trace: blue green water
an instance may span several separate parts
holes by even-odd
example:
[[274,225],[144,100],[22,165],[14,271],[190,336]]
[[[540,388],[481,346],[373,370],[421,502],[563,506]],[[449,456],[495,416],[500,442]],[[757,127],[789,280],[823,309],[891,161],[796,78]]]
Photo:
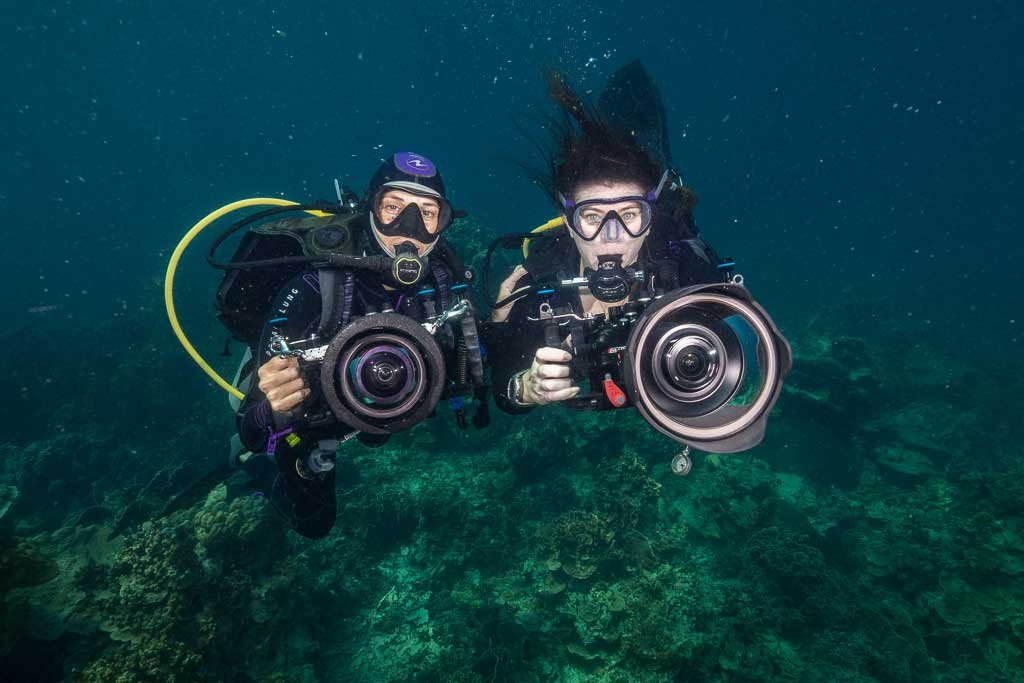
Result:
[[[6,215],[0,270],[4,344],[0,481],[15,499],[0,523],[18,545],[4,545],[4,572],[31,547],[35,580],[3,578],[1,658],[17,680],[416,680],[1019,680],[1024,663],[1024,510],[1021,505],[1021,195],[1024,87],[1020,8],[1014,3],[751,2],[697,3],[390,1],[364,4],[182,2],[7,3],[0,11],[0,59],[5,67],[0,112],[0,203]],[[701,459],[686,480],[666,472],[675,446],[633,415],[599,420],[557,409],[516,419],[498,416],[489,433],[459,433],[443,415],[374,454],[353,452],[338,529],[319,546],[285,534],[267,510],[212,498],[155,523],[162,500],[221,456],[232,418],[224,398],[178,347],[163,317],[162,280],[169,252],[192,223],[221,204],[244,197],[331,198],[335,176],[360,191],[382,158],[394,149],[415,149],[438,162],[454,201],[472,217],[451,234],[476,252],[491,234],[532,229],[553,211],[516,165],[534,154],[516,125],[535,132],[547,113],[542,70],[555,65],[586,92],[597,92],[612,70],[640,57],[664,93],[675,163],[701,199],[696,214],[706,240],[738,261],[748,285],[793,343],[796,365],[763,444],[751,457]],[[178,309],[189,335],[222,373],[234,371],[211,307],[218,277],[203,263],[201,238],[179,270]]]

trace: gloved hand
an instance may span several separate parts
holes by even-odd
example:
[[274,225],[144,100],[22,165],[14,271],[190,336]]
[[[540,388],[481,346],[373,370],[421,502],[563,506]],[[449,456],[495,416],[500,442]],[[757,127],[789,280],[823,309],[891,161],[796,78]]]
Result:
[[577,395],[581,388],[572,385],[568,362],[573,358],[569,352],[553,347],[542,347],[536,351],[532,366],[520,376],[520,395],[516,398],[521,404],[541,405],[569,399]]
[[286,357],[276,356],[260,366],[257,372],[259,379],[258,386],[267,398],[273,411],[280,413],[287,413],[297,407],[311,392],[304,379],[299,373],[298,360],[294,357]]

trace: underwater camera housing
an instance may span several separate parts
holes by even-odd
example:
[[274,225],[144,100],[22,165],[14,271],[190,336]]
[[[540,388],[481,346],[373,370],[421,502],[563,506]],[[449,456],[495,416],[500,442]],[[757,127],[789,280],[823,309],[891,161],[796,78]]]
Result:
[[725,453],[742,451],[754,447],[763,439],[767,418],[778,397],[792,363],[791,348],[770,317],[741,284],[729,283],[687,287],[657,300],[645,309],[633,326],[622,360],[623,379],[631,400],[647,422],[667,436],[703,451]]
[[[415,293],[427,314],[423,323],[389,308],[350,318],[352,271],[359,270],[394,276],[397,285],[414,286],[427,271],[426,259],[401,248],[395,256],[362,254],[354,247],[361,214],[355,199],[339,190],[339,204],[283,205],[253,214],[231,225],[215,239],[207,254],[210,264],[226,272],[217,295],[218,316],[234,337],[252,347],[266,342],[269,355],[296,357],[310,393],[295,416],[275,415],[275,426],[290,424],[303,428],[335,430],[339,427],[382,436],[409,429],[431,414],[447,389],[460,427],[465,427],[464,395],[478,396],[486,388],[475,313],[470,300],[453,294],[469,284],[457,284],[450,287],[452,306],[437,312],[433,287]],[[261,341],[266,312],[284,282],[306,269],[319,271],[322,313],[317,331],[306,339],[289,339],[272,326],[267,341]],[[249,227],[230,262],[220,262],[215,256],[216,249],[229,235]],[[295,210],[314,215],[253,225],[258,221]],[[487,424],[487,410],[479,406],[472,422],[478,428]],[[456,255],[441,242],[438,250],[460,266]],[[461,334],[457,336],[451,326],[461,323]]]
[[[728,281],[695,285],[661,292],[647,279],[652,275],[636,268],[623,268],[616,259],[601,259],[597,268],[579,277],[555,277],[518,288],[490,305],[497,310],[528,297],[541,300],[535,317],[527,314],[527,319],[543,326],[545,346],[561,347],[568,338],[573,358],[570,364],[573,381],[589,380],[592,390],[563,402],[568,407],[582,410],[623,408],[633,404],[651,426],[675,440],[706,452],[731,453],[753,448],[763,439],[767,419],[792,364],[791,348],[765,310],[755,302],[739,275],[730,275]],[[555,220],[532,232],[499,236],[488,246],[484,267],[485,292],[491,256],[497,248],[517,248],[526,240],[545,239],[543,232],[560,226]],[[636,299],[610,307],[605,315],[578,315],[570,302],[585,287],[595,299],[609,303],[620,301],[636,286]],[[721,273],[729,274],[735,263],[723,258],[715,265]],[[497,335],[502,323],[490,324],[490,333]]]
[[[290,342],[279,335],[271,335],[269,351],[275,355],[294,356],[300,358],[300,369],[313,392],[306,401],[301,419],[305,426],[314,428],[327,427],[339,422],[360,432],[382,435],[403,431],[419,423],[434,411],[448,382],[444,355],[435,335],[443,330],[446,323],[461,322],[463,337],[468,340],[476,340],[476,322],[468,300],[463,299],[431,321],[420,324],[410,317],[389,311],[364,315],[354,319],[334,334],[326,344],[318,337]],[[468,366],[475,378],[484,374],[477,344],[477,352],[468,352]]]
[[309,405],[326,404],[330,411],[327,419],[333,418],[360,431],[373,434],[396,433],[417,424],[435,409],[445,384],[445,364],[440,346],[428,332],[410,318],[391,312],[361,316],[338,331],[326,346],[314,347],[312,354],[304,355],[303,371],[323,401],[309,401]]
[[705,452],[727,453],[742,451],[756,446],[763,439],[767,418],[781,390],[782,382],[791,367],[791,348],[772,320],[740,283],[731,282],[691,286],[661,295],[645,307],[630,303],[618,314],[583,320],[542,306],[540,319],[549,321],[546,333],[549,346],[562,338],[559,320],[566,321],[573,341],[574,377],[604,378],[603,393],[582,394],[567,404],[581,409],[635,406],[643,418],[657,430],[675,440]]

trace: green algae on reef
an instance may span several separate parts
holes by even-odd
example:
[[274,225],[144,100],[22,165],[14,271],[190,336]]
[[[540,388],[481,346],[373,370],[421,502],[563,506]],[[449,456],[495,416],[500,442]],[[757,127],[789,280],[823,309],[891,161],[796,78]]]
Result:
[[[221,680],[315,681],[774,680],[902,681],[1014,680],[1024,668],[1024,518],[1020,506],[1024,466],[1016,456],[1021,424],[987,420],[1002,409],[997,389],[975,384],[964,412],[898,354],[866,353],[856,320],[837,311],[828,327],[818,323],[790,334],[799,357],[764,444],[750,456],[699,456],[691,476],[677,479],[667,469],[675,447],[632,414],[577,415],[556,407],[517,419],[498,415],[488,432],[460,432],[443,416],[372,450],[348,449],[339,462],[339,522],[329,538],[314,544],[288,533],[262,498],[229,497],[224,487],[161,520],[155,516],[170,493],[217,457],[230,420],[219,421],[221,397],[199,389],[201,422],[181,418],[188,426],[147,441],[78,408],[74,424],[56,416],[34,439],[3,444],[3,523],[17,543],[3,545],[4,566],[34,567],[12,573],[3,600],[3,663],[15,662],[20,653],[46,650],[71,679],[84,681]],[[924,350],[952,384],[975,371],[936,347]],[[104,357],[109,372],[131,378],[144,370],[125,357]],[[138,377],[139,400],[171,388]],[[165,347],[156,363],[173,368],[176,349]]]

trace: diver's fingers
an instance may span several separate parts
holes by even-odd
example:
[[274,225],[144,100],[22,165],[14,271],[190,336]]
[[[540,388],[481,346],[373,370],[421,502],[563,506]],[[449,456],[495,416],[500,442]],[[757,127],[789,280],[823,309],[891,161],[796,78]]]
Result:
[[548,379],[559,378],[565,378],[570,376],[570,369],[568,365],[562,364],[540,364],[537,368],[537,375],[542,378]]
[[274,357],[259,367],[257,373],[259,380],[258,386],[265,394],[271,389],[285,382],[298,377],[298,360],[293,357]]
[[564,363],[569,362],[572,358],[572,354],[564,350],[552,347],[542,347],[535,352],[535,363],[539,364],[546,363]]
[[565,378],[567,379],[541,379],[538,383],[540,390],[547,392],[559,391],[568,388],[572,386],[572,380]]
[[297,360],[291,357],[293,363],[282,366],[279,363],[276,370],[270,367],[270,361],[259,368],[259,381],[258,385],[261,391],[265,394],[282,385],[300,378]]
[[311,389],[305,389],[300,391],[292,393],[283,399],[272,404],[272,408],[279,412],[287,412],[292,410],[298,406],[310,393]]
[[[512,272],[502,283],[497,296],[496,301],[500,301],[511,295],[514,290],[515,286],[527,272],[520,264],[514,268]],[[492,313],[492,322],[500,323],[505,321],[510,313],[512,307],[515,302],[511,302],[500,308],[496,308]]]
[[273,390],[291,382],[302,379],[297,370],[289,368],[281,372],[269,374],[260,379],[259,385],[261,390],[266,394]]
[[268,372],[261,375],[258,384],[259,389],[266,395],[269,396],[273,390],[279,387],[283,383],[278,380],[278,373],[274,372]]
[[270,374],[280,372],[289,367],[298,368],[298,359],[291,356],[274,356],[258,368],[258,374],[261,378],[266,374]]
[[297,361],[290,365],[286,366],[278,372],[276,374],[276,380],[283,383],[284,382],[293,380],[299,378],[299,370]]
[[267,397],[272,403],[272,404],[306,388],[304,379],[300,378],[273,387],[266,393]]
[[499,288],[499,292],[498,301],[510,295],[519,281],[527,272],[522,265],[517,265],[506,279],[502,283]]
[[580,387],[571,386],[567,388],[554,391],[545,392],[545,397],[548,402],[552,402],[563,401],[575,397],[580,391]]

